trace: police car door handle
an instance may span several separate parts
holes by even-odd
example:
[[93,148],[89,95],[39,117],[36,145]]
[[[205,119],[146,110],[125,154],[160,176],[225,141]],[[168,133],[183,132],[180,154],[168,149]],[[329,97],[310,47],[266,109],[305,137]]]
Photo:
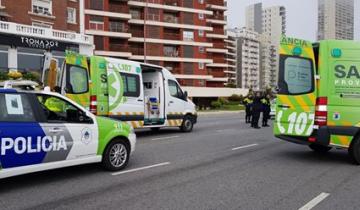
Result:
[[49,132],[54,133],[64,132],[63,131],[63,130],[59,128],[52,128],[54,129],[50,129]]

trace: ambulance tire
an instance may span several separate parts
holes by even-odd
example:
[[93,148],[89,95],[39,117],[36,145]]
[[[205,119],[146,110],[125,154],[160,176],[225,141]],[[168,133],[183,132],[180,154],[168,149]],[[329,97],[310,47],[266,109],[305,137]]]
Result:
[[190,115],[186,115],[183,120],[181,127],[180,125],[180,130],[183,132],[191,132],[193,129],[194,124],[193,121],[192,117]]
[[[124,169],[127,165],[129,161],[130,153],[130,147],[127,141],[121,138],[117,138],[117,139],[112,140],[107,146],[104,152],[104,154],[102,160],[102,165],[106,170],[113,171],[118,171]],[[119,162],[115,161],[118,160]]]
[[348,150],[349,155],[352,160],[353,163],[357,165],[360,165],[360,136],[356,136],[358,137],[355,137],[350,146]]
[[311,149],[315,152],[320,154],[324,154],[331,150],[333,148],[317,144],[311,144],[309,145],[310,149]]

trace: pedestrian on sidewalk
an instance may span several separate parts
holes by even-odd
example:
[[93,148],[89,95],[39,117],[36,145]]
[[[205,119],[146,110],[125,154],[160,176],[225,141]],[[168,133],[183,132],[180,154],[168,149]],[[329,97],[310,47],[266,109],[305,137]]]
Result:
[[270,99],[270,95],[267,94],[264,98],[261,99],[263,115],[262,122],[262,127],[269,127],[268,122],[268,121],[270,117],[271,108]]
[[253,100],[253,96],[254,95],[250,94],[244,99],[243,103],[245,107],[245,110],[246,114],[245,119],[246,123],[251,123],[252,110]]
[[253,102],[252,109],[252,120],[251,127],[255,128],[256,129],[260,129],[259,125],[258,125],[262,109],[261,99],[261,95],[260,92],[257,92],[255,95]]

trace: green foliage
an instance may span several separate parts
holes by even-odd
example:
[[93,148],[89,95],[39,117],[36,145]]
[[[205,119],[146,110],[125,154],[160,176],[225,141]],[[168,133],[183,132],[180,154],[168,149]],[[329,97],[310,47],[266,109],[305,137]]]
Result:
[[234,94],[232,95],[227,99],[231,102],[239,102],[243,100],[243,96],[241,95]]
[[34,74],[29,72],[25,72],[22,77],[24,80],[39,81],[39,80],[38,76]]
[[225,98],[219,98],[218,101],[221,105],[225,105],[229,104],[229,101]]
[[221,108],[222,105],[220,101],[219,103],[218,99],[217,101],[213,101],[211,102],[211,106],[213,109],[217,109]]
[[9,77],[7,72],[0,72],[0,81],[8,80],[9,78]]

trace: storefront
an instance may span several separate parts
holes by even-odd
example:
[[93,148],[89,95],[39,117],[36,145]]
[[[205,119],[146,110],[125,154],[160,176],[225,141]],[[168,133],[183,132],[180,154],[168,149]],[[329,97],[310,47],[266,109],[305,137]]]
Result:
[[[18,70],[22,72],[31,72],[39,75],[43,66],[44,54],[47,52],[51,52],[54,58],[58,59],[60,64],[64,61],[65,51],[68,50],[77,52],[88,55],[92,55],[94,47],[93,44],[92,37],[87,36],[70,32],[63,32],[50,29],[40,28],[32,26],[26,26],[14,23],[5,23],[9,25],[6,27],[0,24],[0,72],[11,70]],[[17,33],[13,33],[15,29]]]

